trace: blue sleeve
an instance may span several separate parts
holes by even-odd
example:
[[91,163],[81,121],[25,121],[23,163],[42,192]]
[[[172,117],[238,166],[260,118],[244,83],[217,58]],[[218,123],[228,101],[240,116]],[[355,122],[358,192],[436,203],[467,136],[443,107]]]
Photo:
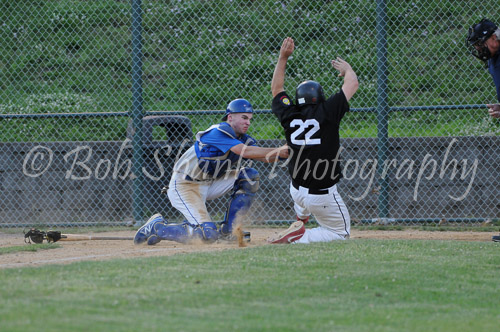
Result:
[[232,147],[243,143],[237,139],[232,138],[218,130],[212,130],[201,137],[201,142],[215,147],[224,153],[231,149]]
[[500,73],[498,73],[496,77],[494,79],[496,87],[497,97],[498,102],[500,103]]
[[494,82],[496,87],[497,98],[500,103],[500,55],[497,55],[497,56],[489,60],[489,71],[492,76]]

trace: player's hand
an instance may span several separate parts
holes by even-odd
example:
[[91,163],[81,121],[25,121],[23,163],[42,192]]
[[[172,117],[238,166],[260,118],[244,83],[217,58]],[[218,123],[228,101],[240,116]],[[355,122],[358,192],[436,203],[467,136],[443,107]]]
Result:
[[496,118],[500,118],[500,104],[487,104],[486,106],[488,107],[488,111],[491,117]]
[[287,143],[279,148],[280,149],[279,154],[279,158],[282,159],[288,159],[289,155],[289,149]]
[[285,38],[282,44],[280,51],[280,57],[287,58],[293,53],[294,49],[294,40],[290,37],[286,37],[288,38]]
[[331,61],[332,65],[335,69],[339,71],[339,75],[337,76],[341,77],[345,76],[345,73],[350,70],[352,71],[352,69],[349,63],[346,62],[346,61],[339,57],[337,57],[337,58]]

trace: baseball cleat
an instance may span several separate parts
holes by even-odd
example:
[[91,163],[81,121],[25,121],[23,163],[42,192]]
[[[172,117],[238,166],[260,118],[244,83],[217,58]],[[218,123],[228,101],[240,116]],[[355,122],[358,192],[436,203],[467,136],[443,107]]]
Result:
[[161,214],[155,214],[140,228],[139,228],[134,237],[134,244],[140,244],[146,242],[150,236],[156,233],[154,226],[159,223],[165,221]]
[[492,237],[492,241],[496,242],[500,242],[500,235],[496,236],[494,236]]
[[305,227],[303,222],[301,221],[297,221],[293,223],[292,223],[288,229],[280,233],[274,238],[267,239],[270,244],[292,243],[298,240],[304,235],[305,231]]
[[308,216],[302,219],[301,217],[300,219],[298,215],[297,217],[297,221],[301,221],[305,224],[307,224],[307,221],[308,223],[310,217]]
[[147,240],[147,245],[154,245],[160,242],[161,240],[161,239],[158,235],[154,234],[152,234]]

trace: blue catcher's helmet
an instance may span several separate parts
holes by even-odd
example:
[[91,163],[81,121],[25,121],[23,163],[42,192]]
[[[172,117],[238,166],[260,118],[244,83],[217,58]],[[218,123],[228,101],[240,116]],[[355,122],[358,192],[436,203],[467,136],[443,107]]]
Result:
[[300,106],[310,104],[318,104],[325,100],[323,90],[321,86],[317,81],[308,80],[299,84],[296,89],[296,104]]
[[248,100],[244,99],[235,99],[229,103],[227,107],[225,116],[222,119],[222,121],[226,121],[229,114],[236,113],[253,113],[254,111],[252,106]]

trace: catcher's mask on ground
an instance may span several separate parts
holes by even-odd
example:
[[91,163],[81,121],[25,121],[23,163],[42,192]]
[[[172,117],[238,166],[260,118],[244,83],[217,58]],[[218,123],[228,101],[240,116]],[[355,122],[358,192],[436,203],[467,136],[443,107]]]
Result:
[[304,105],[313,104],[318,104],[325,100],[323,90],[321,86],[317,81],[308,80],[299,84],[296,89],[296,104],[300,106]]
[[473,25],[469,28],[468,35],[466,39],[466,45],[469,49],[470,53],[477,58],[483,61],[486,61],[492,57],[492,55],[485,43],[495,32],[498,28],[495,24],[487,19],[483,18],[479,23]]
[[26,243],[30,243],[41,244],[45,240],[50,243],[59,241],[62,237],[62,236],[61,232],[57,231],[41,231],[35,228],[31,228],[28,232],[24,231],[24,240]]

